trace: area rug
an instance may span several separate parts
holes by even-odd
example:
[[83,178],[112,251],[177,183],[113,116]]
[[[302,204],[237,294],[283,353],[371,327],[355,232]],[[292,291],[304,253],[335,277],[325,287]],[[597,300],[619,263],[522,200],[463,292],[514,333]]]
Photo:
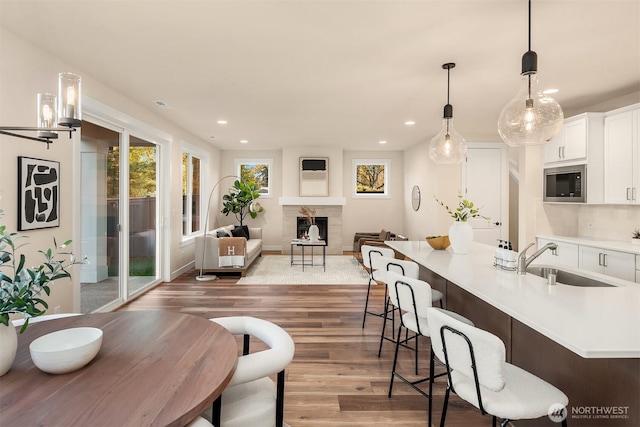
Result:
[[[314,266],[305,265],[303,272],[301,265],[291,265],[289,255],[264,255],[256,260],[247,271],[247,276],[238,280],[237,284],[244,285],[267,284],[293,284],[316,285],[326,284],[335,285],[368,284],[368,275],[358,262],[351,256],[326,255],[326,271],[323,270],[321,255],[314,256]],[[294,261],[299,263],[299,254]],[[304,261],[309,262],[309,256]]]

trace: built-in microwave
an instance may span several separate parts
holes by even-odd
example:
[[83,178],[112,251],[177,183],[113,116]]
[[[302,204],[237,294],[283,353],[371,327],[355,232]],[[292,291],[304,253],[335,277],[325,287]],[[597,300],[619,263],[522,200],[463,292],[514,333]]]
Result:
[[543,197],[543,201],[548,202],[564,202],[585,203],[587,192],[586,183],[587,185],[586,177],[587,167],[584,165],[549,168],[544,169]]

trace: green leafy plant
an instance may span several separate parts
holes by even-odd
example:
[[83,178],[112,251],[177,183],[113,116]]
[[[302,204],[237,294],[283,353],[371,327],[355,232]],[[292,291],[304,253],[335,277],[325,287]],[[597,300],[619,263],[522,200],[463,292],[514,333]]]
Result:
[[488,221],[491,219],[478,213],[481,208],[475,207],[474,203],[468,200],[464,199],[462,195],[458,194],[459,203],[455,211],[452,211],[449,207],[439,200],[433,195],[437,203],[444,207],[447,212],[455,221],[459,221],[466,222],[468,219],[477,217],[482,218]]
[[632,238],[635,239],[640,239],[640,229],[637,229],[632,232]]
[[259,213],[265,210],[256,200],[260,197],[260,193],[257,191],[256,186],[253,182],[247,182],[236,180],[233,185],[229,190],[229,193],[223,196],[223,208],[221,212],[227,216],[233,213],[242,227],[244,219],[249,214],[254,220]]
[[44,262],[36,267],[25,267],[26,261],[25,255],[16,253],[25,244],[17,244],[23,237],[14,232],[7,232],[6,225],[0,225],[0,323],[8,327],[10,314],[19,313],[25,317],[25,321],[20,331],[21,334],[27,327],[30,318],[44,314],[49,305],[42,298],[44,293],[50,296],[50,286],[56,279],[70,278],[71,276],[67,269],[72,265],[82,263],[82,261],[77,261],[72,253],[62,251],[71,243],[71,239],[59,246],[53,238],[54,249],[38,250],[44,256]]

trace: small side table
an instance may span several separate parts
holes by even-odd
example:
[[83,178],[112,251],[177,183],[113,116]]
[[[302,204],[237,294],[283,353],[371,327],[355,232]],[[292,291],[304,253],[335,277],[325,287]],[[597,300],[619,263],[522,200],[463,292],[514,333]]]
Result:
[[[312,241],[304,239],[295,239],[291,241],[291,266],[296,265],[302,265],[302,269],[304,272],[304,265],[314,266],[313,248],[317,246],[322,248],[322,261],[323,271],[327,272],[326,271],[326,247],[327,245],[325,240]],[[301,260],[300,264],[294,263],[294,246],[301,247]],[[311,247],[311,259],[310,263],[305,263],[305,247]]]

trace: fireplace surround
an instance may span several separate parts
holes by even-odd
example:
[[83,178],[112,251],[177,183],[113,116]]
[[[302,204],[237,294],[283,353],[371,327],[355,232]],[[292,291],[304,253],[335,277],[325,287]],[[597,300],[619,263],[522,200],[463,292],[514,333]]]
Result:
[[[320,232],[321,238],[326,238],[327,242],[326,251],[327,255],[343,255],[342,218],[342,205],[316,205],[306,204],[310,207],[316,210],[316,223],[318,218],[327,218],[327,229],[325,233]],[[299,238],[298,225],[299,211],[301,207],[306,205],[284,205],[282,219],[283,222],[282,227],[283,233],[281,246],[283,254],[290,254],[291,249],[290,244],[291,240]],[[308,224],[304,223],[308,230]]]

